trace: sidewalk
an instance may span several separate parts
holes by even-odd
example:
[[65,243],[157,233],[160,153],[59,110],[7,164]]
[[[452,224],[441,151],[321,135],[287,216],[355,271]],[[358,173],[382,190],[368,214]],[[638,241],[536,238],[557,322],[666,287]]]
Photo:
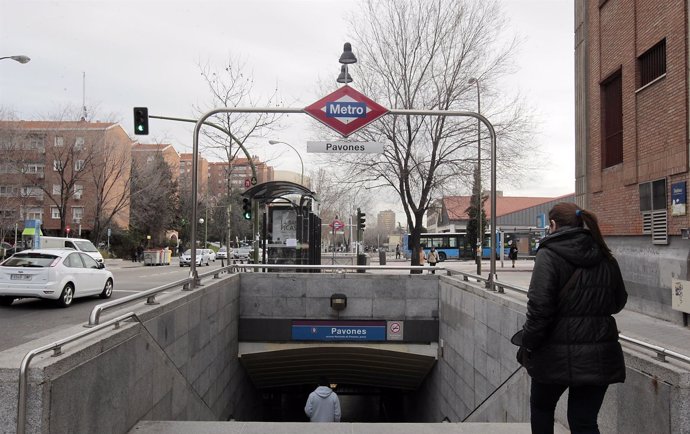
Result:
[[[655,318],[636,312],[625,309],[615,316],[620,333],[628,337],[636,339],[671,350],[690,357],[690,328],[681,326]],[[514,269],[510,266],[510,261],[504,261],[504,268],[500,268],[500,261],[496,261],[497,280],[528,289],[534,262],[530,260],[518,260]],[[458,270],[476,274],[476,264],[472,262],[463,262],[450,261],[446,265]],[[489,261],[482,261],[482,276],[487,277],[489,270]]]

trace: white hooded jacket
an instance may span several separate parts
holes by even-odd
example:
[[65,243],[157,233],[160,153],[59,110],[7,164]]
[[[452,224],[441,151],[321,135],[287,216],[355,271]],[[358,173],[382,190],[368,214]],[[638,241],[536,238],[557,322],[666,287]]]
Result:
[[311,422],[340,422],[341,412],[338,396],[332,389],[326,386],[320,386],[312,392],[311,392],[305,406],[305,414],[309,417]]

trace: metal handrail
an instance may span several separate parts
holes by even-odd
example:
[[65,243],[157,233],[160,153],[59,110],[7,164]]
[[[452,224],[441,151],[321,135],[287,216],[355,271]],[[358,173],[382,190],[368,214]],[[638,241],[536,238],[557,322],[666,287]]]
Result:
[[218,270],[223,271],[230,271],[238,268],[261,269],[286,269],[295,270],[293,269],[306,270],[331,269],[338,270],[397,270],[401,271],[408,270],[433,271],[446,271],[449,275],[451,271],[442,266],[429,267],[423,266],[409,266],[387,265],[335,265],[316,265],[284,264],[231,264]]
[[111,325],[116,329],[120,327],[120,322],[130,318],[137,318],[135,312],[130,312],[107,321],[102,324],[36,349],[29,351],[21,361],[18,386],[17,433],[18,434],[24,434],[26,426],[26,405],[28,397],[27,393],[28,383],[28,368],[31,361],[35,356],[51,350],[53,351],[53,358],[62,354],[62,346],[77,340],[101,330]]
[[[194,282],[195,285],[199,283],[194,281],[190,276],[186,278],[144,291],[96,305],[90,313],[88,323],[85,327],[92,327],[98,325],[103,311],[126,304],[130,302],[145,298],[147,299],[146,304],[150,305],[157,304],[155,298],[158,293],[180,286],[185,290],[189,290]],[[211,276],[218,279],[220,272],[225,269],[218,269],[198,275],[199,280],[204,277]]]
[[[619,332],[619,338],[620,340],[646,349],[656,353],[655,359],[664,362],[669,362],[665,359],[668,357],[690,364],[690,357],[680,353],[652,344],[633,338],[624,335]],[[502,293],[504,288],[506,288],[524,294],[528,294],[528,289],[515,285],[495,280],[494,283],[497,292]],[[463,280],[468,281],[473,278],[478,281],[487,282],[488,279],[474,274],[458,271],[453,271],[452,274],[458,274],[463,275]]]

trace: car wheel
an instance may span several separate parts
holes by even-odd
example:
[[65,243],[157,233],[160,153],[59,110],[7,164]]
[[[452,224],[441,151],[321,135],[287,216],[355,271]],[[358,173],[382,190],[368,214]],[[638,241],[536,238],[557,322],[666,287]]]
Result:
[[14,297],[6,296],[0,296],[0,306],[9,306],[12,304],[15,299]]
[[106,282],[102,292],[100,293],[99,297],[103,299],[107,299],[111,297],[113,292],[113,283],[112,279],[108,279]]
[[444,252],[440,252],[439,254],[439,258],[440,262],[442,262],[446,260],[447,258],[445,253]]
[[57,302],[60,307],[66,307],[70,306],[73,300],[74,294],[74,286],[71,284],[67,284],[63,289],[61,294]]
[[181,267],[184,267],[184,265],[182,264],[178,265]]

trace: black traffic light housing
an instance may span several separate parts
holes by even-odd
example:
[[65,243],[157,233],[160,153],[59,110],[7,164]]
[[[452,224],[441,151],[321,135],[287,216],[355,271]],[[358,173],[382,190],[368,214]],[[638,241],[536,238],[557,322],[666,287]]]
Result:
[[135,135],[149,135],[149,122],[148,107],[134,107],[133,111],[134,117],[134,131]]
[[251,220],[252,216],[251,202],[249,198],[243,198],[243,218],[247,220]]
[[357,212],[357,217],[358,229],[360,230],[364,230],[366,225],[365,226],[366,221],[365,217],[366,215],[363,211],[362,213],[358,207]]

